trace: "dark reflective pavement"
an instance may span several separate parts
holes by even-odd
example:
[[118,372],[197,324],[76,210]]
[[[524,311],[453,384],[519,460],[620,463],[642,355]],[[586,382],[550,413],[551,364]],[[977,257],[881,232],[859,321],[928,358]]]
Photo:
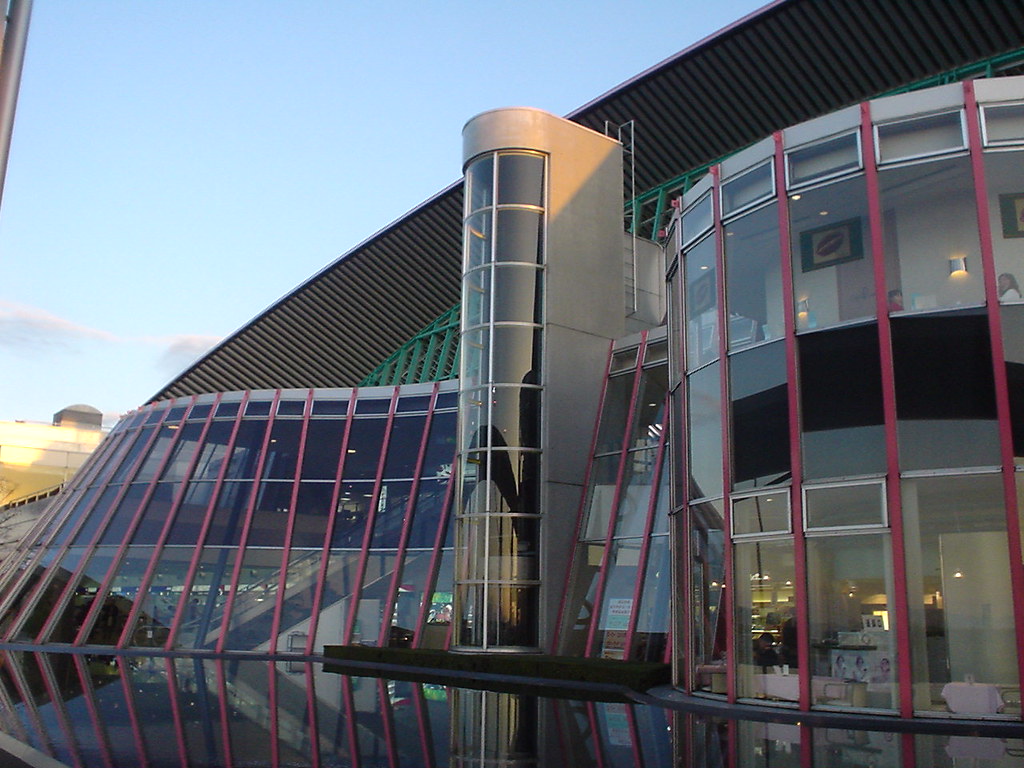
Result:
[[933,766],[1024,767],[1024,732],[1000,737],[899,733],[721,719],[636,703],[575,701],[334,674],[317,662],[226,658],[114,656],[0,650],[0,766],[20,764],[3,758],[12,753],[29,766],[95,768],[212,768],[307,767],[396,768],[410,766],[607,768],[611,766],[746,767],[816,767],[929,768]]

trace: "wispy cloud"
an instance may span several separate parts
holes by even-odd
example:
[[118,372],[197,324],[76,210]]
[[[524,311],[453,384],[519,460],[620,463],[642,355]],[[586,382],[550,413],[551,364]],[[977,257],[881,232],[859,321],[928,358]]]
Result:
[[160,357],[159,364],[162,370],[169,375],[174,375],[182,371],[198,359],[220,341],[220,337],[200,335],[178,335],[156,339],[148,340],[159,343],[165,347]]
[[41,309],[0,300],[0,346],[26,351],[41,347],[70,349],[85,341],[94,341],[117,342],[117,337],[111,333],[72,322]]
[[158,366],[168,375],[176,374],[189,365],[220,341],[220,337],[192,334],[181,334],[158,336],[142,336],[120,335],[76,323],[39,308],[0,299],[0,348],[6,347],[24,354],[30,354],[34,351],[75,351],[87,343],[115,346],[139,345],[159,349]]

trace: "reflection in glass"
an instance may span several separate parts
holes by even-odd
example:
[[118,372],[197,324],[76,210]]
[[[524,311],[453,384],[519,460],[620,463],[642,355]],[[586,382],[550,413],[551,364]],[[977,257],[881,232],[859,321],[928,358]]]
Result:
[[736,491],[760,487],[784,481],[789,478],[789,411],[786,384],[785,347],[780,341],[737,353],[729,358],[733,457],[733,486]]
[[716,363],[688,376],[688,393],[687,412],[689,428],[689,443],[690,499],[698,499],[721,495],[723,486],[722,421],[722,407],[720,373],[722,367]]
[[987,318],[981,310],[953,314],[894,318],[891,325],[894,365],[900,461],[902,470],[935,469],[949,467],[993,466],[1000,464],[995,393]]
[[810,479],[860,475],[885,472],[886,458],[880,358],[877,327],[874,323],[859,326],[803,335],[798,338],[801,417],[804,477]]
[[692,370],[718,357],[719,338],[718,329],[718,293],[716,247],[716,238],[710,235],[684,254],[684,263],[686,296],[684,302],[686,329],[687,369]]

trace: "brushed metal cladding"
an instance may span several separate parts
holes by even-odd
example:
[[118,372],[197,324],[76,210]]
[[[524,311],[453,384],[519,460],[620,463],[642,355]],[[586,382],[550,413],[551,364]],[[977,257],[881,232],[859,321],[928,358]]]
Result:
[[[1024,47],[1024,17],[1018,0],[779,0],[682,51],[568,114],[568,119],[602,132],[606,121],[617,124],[634,121],[636,129],[636,179],[638,192],[666,183],[692,169],[747,146],[772,132],[937,75]],[[461,260],[462,181],[456,182],[351,250],[255,318],[154,395],[154,399],[202,392],[288,385],[353,386],[412,335],[458,301]],[[1020,73],[1019,65],[1006,73]]]

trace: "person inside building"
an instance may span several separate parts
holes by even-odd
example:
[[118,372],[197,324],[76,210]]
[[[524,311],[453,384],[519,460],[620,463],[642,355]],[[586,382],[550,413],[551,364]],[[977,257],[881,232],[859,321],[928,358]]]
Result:
[[999,300],[1002,302],[1012,301],[1021,299],[1021,293],[1016,278],[1010,273],[1003,273],[998,276],[998,284]]
[[755,639],[753,651],[755,665],[765,669],[779,665],[779,657],[774,647],[774,638],[772,634],[768,632],[763,632],[760,636]]

